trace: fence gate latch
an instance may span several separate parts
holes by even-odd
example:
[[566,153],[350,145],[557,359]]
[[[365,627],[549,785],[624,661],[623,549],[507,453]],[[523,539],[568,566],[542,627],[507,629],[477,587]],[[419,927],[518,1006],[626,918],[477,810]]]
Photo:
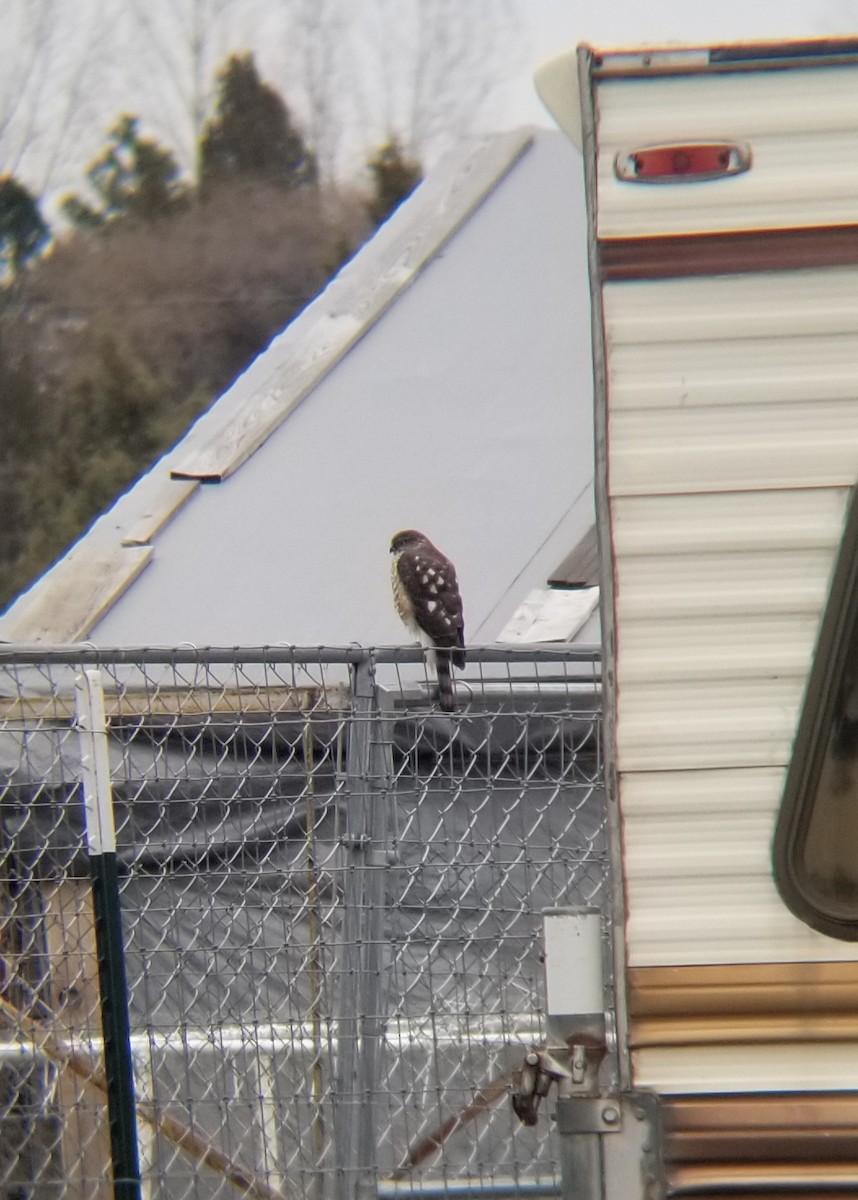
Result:
[[516,1076],[511,1098],[514,1112],[525,1125],[536,1125],[540,1104],[555,1084],[556,1105],[552,1115],[556,1123],[563,1200],[659,1200],[664,1195],[658,1097],[653,1093],[619,1092],[611,1018],[605,1004],[604,953],[601,912],[594,908],[553,909],[545,913],[543,934],[546,976],[546,1045],[529,1049]]
[[563,1065],[544,1050],[532,1049],[526,1056],[511,1095],[512,1108],[523,1124],[534,1127],[537,1123],[538,1110],[542,1100],[548,1093],[553,1082],[571,1078],[571,1072]]

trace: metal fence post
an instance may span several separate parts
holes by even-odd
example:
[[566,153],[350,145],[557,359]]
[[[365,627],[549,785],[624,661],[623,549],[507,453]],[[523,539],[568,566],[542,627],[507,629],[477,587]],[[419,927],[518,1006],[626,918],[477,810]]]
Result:
[[338,1042],[336,1151],[338,1172],[338,1200],[359,1200],[375,1192],[375,1137],[374,1118],[384,1020],[382,1009],[383,948],[387,819],[387,789],[392,772],[389,724],[381,721],[372,655],[368,652],[354,665],[350,730],[347,765],[347,797],[342,840],[345,856],[343,895],[344,918],[339,973],[340,984]]
[[359,1160],[364,1169],[358,1175],[358,1200],[368,1200],[376,1195],[375,1156],[377,1141],[376,1117],[381,1061],[386,1021],[386,961],[388,944],[385,935],[385,907],[389,861],[390,809],[393,774],[392,743],[393,721],[385,705],[385,694],[376,687],[376,719],[371,724],[369,795],[365,881],[366,909],[364,948],[365,955],[361,994],[361,1009],[363,1028],[361,1063],[362,1087],[364,1102],[361,1108],[358,1137]]
[[104,699],[100,671],[90,668],[77,677],[75,684],[77,727],[80,735],[86,833],[92,881],[98,963],[114,1194],[116,1200],[140,1200],[140,1179],[134,1087],[116,852],[116,845]]

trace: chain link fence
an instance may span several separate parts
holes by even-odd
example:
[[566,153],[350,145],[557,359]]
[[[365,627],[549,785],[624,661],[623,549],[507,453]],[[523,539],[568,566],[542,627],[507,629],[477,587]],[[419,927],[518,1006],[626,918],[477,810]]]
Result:
[[104,695],[142,1196],[168,1200],[249,1194],[263,1200],[353,1200],[361,1196],[555,1194],[559,1180],[548,1120],[533,1129],[518,1125],[505,1098],[525,1048],[544,1039],[541,913],[549,907],[608,903],[598,656],[590,651],[474,649],[457,684],[457,712],[440,714],[418,650],[27,651],[0,649],[0,1200],[112,1196],[102,1009],[82,781],[84,761],[74,680],[95,670]]

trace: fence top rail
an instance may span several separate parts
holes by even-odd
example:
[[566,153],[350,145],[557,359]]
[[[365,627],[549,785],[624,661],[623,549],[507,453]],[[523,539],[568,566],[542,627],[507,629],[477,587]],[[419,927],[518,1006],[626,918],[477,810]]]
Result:
[[[239,646],[226,647],[196,646],[186,643],[174,646],[144,646],[98,647],[90,643],[59,645],[0,643],[0,664],[170,664],[273,664],[277,663],[351,665],[370,661],[376,664],[421,663],[426,653],[419,645],[368,647],[359,645],[298,647],[284,643],[249,647]],[[509,663],[531,664],[552,663],[578,663],[598,665],[602,659],[599,645],[574,645],[551,643],[512,646],[499,644],[466,647],[467,660],[470,664]]]

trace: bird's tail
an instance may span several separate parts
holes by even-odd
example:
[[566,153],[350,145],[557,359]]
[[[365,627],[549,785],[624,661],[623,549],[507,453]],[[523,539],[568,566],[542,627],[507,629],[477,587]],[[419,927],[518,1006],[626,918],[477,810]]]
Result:
[[449,650],[438,648],[436,652],[436,669],[438,685],[438,705],[442,712],[455,712],[455,696],[453,686],[451,670],[451,655]]

